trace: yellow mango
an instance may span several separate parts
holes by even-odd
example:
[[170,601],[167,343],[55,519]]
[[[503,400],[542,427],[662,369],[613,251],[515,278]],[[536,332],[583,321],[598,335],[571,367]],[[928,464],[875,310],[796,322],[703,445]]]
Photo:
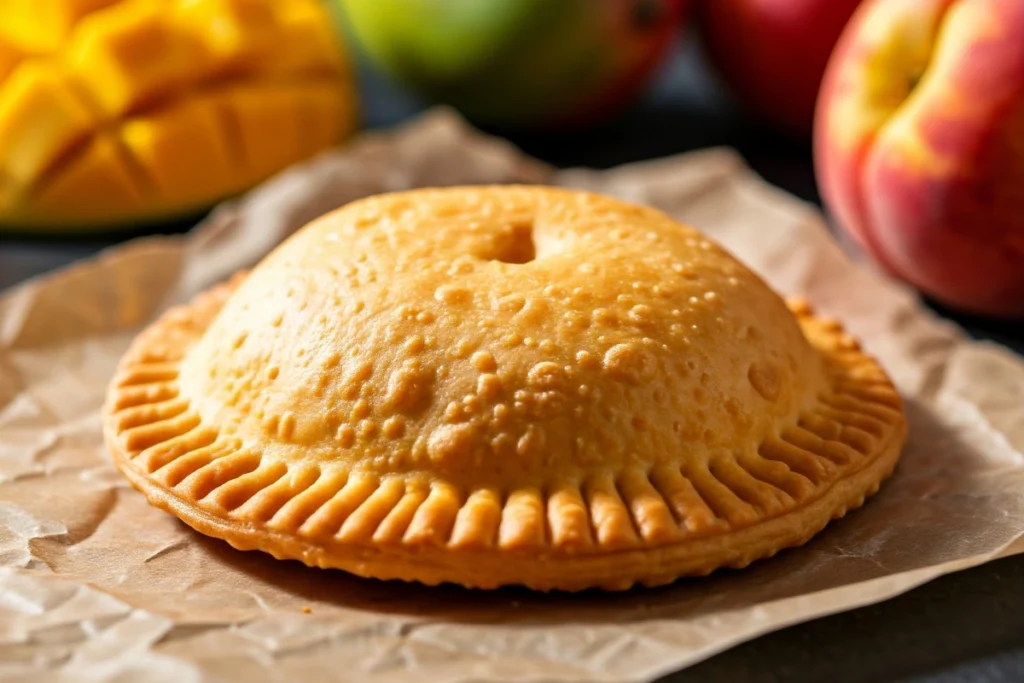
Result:
[[219,69],[241,68],[255,68],[274,48],[275,42],[282,40],[284,25],[266,0],[184,0],[176,17],[181,26],[203,40],[208,51]]
[[112,4],[117,0],[2,0],[0,12],[0,35],[23,46],[27,51],[45,53],[57,50],[70,33],[75,23],[83,16]]
[[65,168],[40,184],[34,198],[35,204],[39,209],[56,218],[62,218],[73,221],[79,212],[95,213],[114,212],[114,215],[123,219],[142,211],[147,200],[147,192],[142,180],[127,163],[125,155],[118,143],[103,135],[96,135],[82,152],[69,161]]
[[20,66],[0,91],[0,173],[17,183],[28,185],[38,178],[63,152],[88,135],[96,121],[89,109],[72,90],[67,77],[46,64],[28,63]]
[[273,55],[273,63],[267,65],[268,69],[286,72],[297,72],[344,68],[348,66],[342,62],[343,54],[333,48],[334,34],[331,24],[322,21],[322,7],[318,4],[320,0],[293,0],[281,4],[281,15],[283,39]]
[[324,3],[317,0],[0,0],[0,230],[102,228],[164,220],[196,213],[348,137],[358,125],[356,94],[346,55]]
[[311,155],[327,147],[347,130],[356,126],[357,113],[353,100],[343,97],[336,89],[325,87],[323,83],[311,81],[298,88],[294,94],[299,115],[300,143],[303,155]]
[[102,12],[83,20],[69,48],[69,60],[74,73],[108,115],[115,116],[161,96],[166,96],[192,82],[202,80],[209,61],[197,36],[181,30],[169,21],[164,10],[156,5],[140,3],[124,7],[120,12]]
[[[140,168],[159,194],[177,197],[184,206],[202,205],[238,190],[243,177],[227,147],[227,135],[213,103],[208,98],[194,97],[154,114],[130,120],[121,127],[121,139]],[[202,144],[189,144],[189,141],[202,141]]]
[[7,78],[21,59],[22,54],[14,45],[4,41],[0,36],[0,81]]
[[226,94],[224,105],[238,132],[238,138],[246,167],[252,172],[256,181],[286,164],[288,159],[301,147],[300,143],[298,102],[294,98],[294,86],[284,85],[276,88],[241,86]]

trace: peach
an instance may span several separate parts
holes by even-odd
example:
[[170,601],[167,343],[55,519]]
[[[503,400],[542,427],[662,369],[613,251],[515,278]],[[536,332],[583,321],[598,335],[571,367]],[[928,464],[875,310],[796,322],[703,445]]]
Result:
[[857,12],[842,36],[827,69],[815,124],[815,163],[821,194],[834,219],[888,270],[949,306],[977,313],[1005,316],[1024,315],[1024,3],[1020,0],[871,0]]
[[809,138],[818,90],[831,52],[845,25],[861,0],[703,0],[697,7],[704,40],[714,64],[737,98],[759,117],[799,138]]

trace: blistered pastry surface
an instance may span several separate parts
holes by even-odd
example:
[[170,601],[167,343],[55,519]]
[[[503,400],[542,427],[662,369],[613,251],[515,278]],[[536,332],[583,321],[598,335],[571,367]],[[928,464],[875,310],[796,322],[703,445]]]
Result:
[[685,461],[697,463],[750,449],[780,419],[796,413],[822,386],[824,369],[781,300],[737,262],[697,233],[655,212],[594,195],[553,190],[495,189],[428,191],[368,199],[307,227],[254,271],[182,365],[182,385],[200,415],[282,459],[340,463],[376,474],[419,471],[440,474],[465,486],[543,486],[553,471],[577,483],[597,465],[614,475],[626,469]]
[[861,503],[893,469],[906,430],[899,397],[880,367],[834,322],[818,320],[804,304],[786,305],[723,251],[659,214],[591,195],[516,188],[417,193],[362,202],[308,226],[253,271],[172,312],[143,333],[126,356],[108,402],[107,437],[120,467],[154,501],[203,531],[243,546],[366,575],[481,586],[522,583],[538,588],[622,587],[737,566],[806,540],[832,518]]

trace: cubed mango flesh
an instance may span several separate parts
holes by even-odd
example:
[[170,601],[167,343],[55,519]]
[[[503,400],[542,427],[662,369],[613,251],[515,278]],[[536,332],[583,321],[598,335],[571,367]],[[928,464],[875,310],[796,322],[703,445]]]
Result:
[[0,35],[34,53],[48,53],[58,50],[63,42],[67,39],[76,23],[84,16],[114,3],[118,0],[4,0],[0,5]]
[[316,0],[5,0],[0,3],[0,228],[62,230],[136,224],[193,214],[347,138],[357,127],[356,95],[346,56],[325,6]]

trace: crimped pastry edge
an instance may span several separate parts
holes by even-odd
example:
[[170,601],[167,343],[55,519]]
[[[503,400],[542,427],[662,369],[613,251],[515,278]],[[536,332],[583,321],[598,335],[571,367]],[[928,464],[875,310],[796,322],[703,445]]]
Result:
[[[375,481],[328,467],[313,473],[284,462],[263,463],[261,454],[239,448],[200,421],[173,387],[178,359],[205,328],[244,273],[164,315],[141,335],[124,359],[104,409],[105,439],[118,467],[150,503],[171,513],[201,533],[228,541],[236,549],[260,549],[280,559],[296,559],[310,566],[341,569],[360,576],[435,584],[449,582],[480,589],[515,584],[538,590],[626,589],[638,583],[649,586],[665,584],[683,576],[703,575],[722,567],[739,567],[808,541],[830,522],[862,504],[894,470],[907,432],[899,396],[882,370],[835,321],[815,317],[809,306],[799,301],[790,305],[808,338],[826,361],[834,390],[794,424],[783,427],[768,450],[776,457],[757,456],[773,463],[800,451],[821,464],[824,479],[805,494],[787,494],[794,504],[785,511],[747,523],[722,518],[723,503],[707,506],[717,517],[694,532],[684,528],[689,521],[665,499],[651,498],[651,472],[635,472],[633,494],[612,483],[620,502],[603,498],[604,527],[596,525],[594,498],[582,495],[588,528],[580,543],[553,543],[552,522],[558,520],[548,492],[525,492],[515,500],[527,510],[541,506],[540,529],[501,529],[512,495],[476,496],[480,516],[493,518],[496,497],[498,518],[479,525],[472,519],[458,527],[460,513],[473,518],[470,503],[478,492],[462,492],[457,512],[433,491],[444,482],[425,485],[398,474]],[[319,484],[328,496],[316,506],[292,505],[295,520],[281,510]],[[432,500],[442,502],[437,515],[426,514],[417,526],[429,533],[409,534],[418,513]],[[177,358],[170,356],[164,339],[181,344]],[[291,483],[300,491],[278,503]],[[432,519],[439,520],[440,536],[429,528]],[[743,511],[733,503],[727,518]],[[178,467],[172,478],[156,478]],[[847,458],[845,470],[833,460]],[[757,499],[756,488],[746,492]]]

